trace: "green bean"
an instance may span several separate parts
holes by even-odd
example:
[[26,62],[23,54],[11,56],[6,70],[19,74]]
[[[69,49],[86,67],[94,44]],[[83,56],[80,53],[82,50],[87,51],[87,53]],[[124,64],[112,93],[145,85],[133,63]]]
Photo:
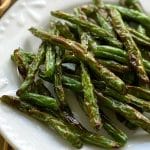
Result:
[[73,120],[71,120],[70,124],[74,131],[75,130],[80,136],[82,141],[88,144],[90,144],[105,148],[116,148],[121,146],[122,145],[118,142],[113,141],[106,138],[105,137],[98,134],[93,133],[87,130],[83,127],[82,128],[78,128],[76,125],[76,122]]
[[140,2],[138,1],[140,0],[120,0],[120,4],[124,5],[122,6],[127,6],[129,8],[134,9],[140,12],[144,12],[144,11]]
[[[109,53],[112,53],[118,56],[123,57],[127,57],[127,54],[125,50],[110,46],[104,45],[97,45],[91,49],[93,50],[93,51],[96,57],[100,55],[99,52],[102,51]],[[126,60],[122,61],[123,62]]]
[[[75,90],[77,92],[82,92],[81,88],[82,89],[81,81],[80,83],[81,79],[80,76],[76,75],[68,74],[66,74],[62,76],[63,85],[69,88],[73,87],[76,88],[72,90]],[[92,83],[94,86],[96,88],[102,90],[100,89],[105,89],[106,87],[106,85],[104,81],[100,81],[93,79],[92,78]]]
[[[15,62],[19,69],[20,66],[21,65],[22,70],[26,70],[22,72],[20,72],[20,68],[19,70],[20,74],[25,78],[26,76],[27,75],[23,73],[26,73],[24,72],[28,70],[29,66],[33,60],[35,56],[35,55],[29,52],[27,52],[21,49],[16,49],[18,50],[15,50],[13,55],[12,56],[13,61]],[[33,87],[34,89],[32,91],[34,90],[35,91],[39,94],[41,94],[47,96],[51,96],[51,94],[49,90],[47,89],[43,83],[43,81],[39,79],[40,80],[37,80],[34,84],[33,82]]]
[[65,94],[63,86],[63,82],[62,71],[61,67],[62,61],[62,56],[64,52],[62,50],[61,52],[59,48],[56,54],[56,67],[55,71],[54,84],[55,92],[58,99],[59,105],[60,110],[62,111],[61,116],[69,123],[74,120],[74,123],[75,121],[77,127],[82,128],[82,126],[80,124],[75,118],[70,109],[66,100],[65,99]]
[[100,27],[94,24],[84,20],[82,20],[79,18],[75,16],[65,13],[61,11],[55,11],[50,13],[52,14],[52,15],[59,18],[69,21],[82,27],[86,28],[86,29],[100,37],[103,37],[101,38],[108,36],[108,37],[112,37],[107,31]]
[[125,26],[120,14],[116,9],[112,8],[111,10],[110,8],[110,14],[112,18],[112,23],[116,31],[120,37],[128,53],[128,56],[130,64],[132,67],[136,72],[138,76],[139,80],[139,84],[142,86],[143,86],[147,87],[149,82],[149,79],[144,68],[142,58],[140,51],[136,45],[130,34]]
[[138,32],[144,35],[146,35],[146,31],[144,27],[141,25],[139,25],[137,29]]
[[147,118],[142,114],[132,107],[128,105],[121,102],[115,100],[109,97],[106,97],[101,94],[102,93],[96,92],[96,94],[100,101],[100,104],[110,109],[115,111],[116,112],[120,113],[122,115],[128,120],[132,123],[133,123],[138,126],[142,128],[149,133],[150,133],[150,120]]
[[80,81],[79,83],[79,81],[67,76],[64,76],[63,74],[62,79],[63,86],[65,86],[65,87],[70,89],[76,92],[81,92],[82,90],[82,86]]
[[[46,31],[32,27],[29,30],[31,33],[42,41],[37,53],[27,52],[19,48],[12,54],[11,58],[15,63],[19,73],[23,77],[23,82],[17,91],[15,96],[4,95],[0,97],[0,101],[5,103],[44,123],[58,133],[64,139],[77,149],[81,148],[84,143],[95,145],[106,149],[123,147],[128,139],[127,135],[110,120],[103,111],[108,109],[115,113],[123,118],[122,123],[128,128],[132,130],[140,127],[150,134],[150,119],[143,114],[145,112],[150,112],[150,93],[149,89],[150,66],[149,51],[150,43],[149,32],[150,17],[145,14],[139,0],[119,0],[124,7],[116,5],[106,4],[101,0],[92,0],[93,4],[88,4],[74,8],[74,14],[66,13],[62,11],[52,11],[51,15],[64,20],[63,22],[59,21],[50,21],[48,30]],[[66,98],[66,89],[71,90],[77,97],[78,101],[88,118],[90,125],[97,131],[103,127],[107,134],[114,140],[111,140],[95,132],[88,131],[76,118],[70,107]],[[53,85],[53,95],[47,87]]]
[[94,5],[100,8],[100,7],[104,7],[104,3],[103,0],[93,0]]
[[[96,14],[97,20],[100,26],[109,32],[114,36],[115,36],[115,33],[112,26],[111,25],[108,21],[108,17],[107,19],[108,15],[108,12],[107,14],[106,10],[101,8],[102,9],[98,9],[98,12]],[[118,42],[118,45],[121,45],[119,47],[123,46],[121,44],[121,43]],[[116,45],[117,47],[117,44]]]
[[[112,71],[113,72],[121,73],[122,75],[123,71],[125,73],[127,73],[131,70],[127,67],[129,66],[125,66],[118,63],[114,61],[108,60],[97,59],[99,60],[96,60],[100,63],[98,64],[101,64],[105,67]],[[103,56],[101,55],[102,58],[107,58],[108,59],[108,57],[111,58],[117,58],[115,57],[113,56],[115,55],[110,55],[112,54],[105,52],[100,53],[104,55]],[[123,59],[121,57],[116,57],[119,58]],[[129,80],[127,77],[127,82]],[[105,56],[107,57],[104,57]]]
[[95,0],[97,1],[93,0],[93,4],[94,3],[96,8],[95,10],[97,21],[102,28],[103,28],[111,34],[112,34],[113,38],[107,37],[105,37],[105,39],[108,43],[109,45],[113,45],[113,46],[121,48],[122,47],[122,43],[116,39],[118,38],[114,37],[116,36],[114,31],[111,25],[111,24],[108,19],[108,13],[105,8],[104,5],[103,1]]
[[58,51],[56,53],[56,59],[55,68],[54,83],[55,92],[59,102],[62,107],[66,106],[67,105],[65,99],[65,95],[64,90],[62,84],[62,71],[61,67],[62,61],[62,50],[61,52],[59,48]]
[[74,8],[74,14],[81,19],[85,20],[89,20],[88,19],[86,15],[82,10],[82,9],[78,7],[79,8]]
[[38,94],[32,93],[28,93],[30,92],[26,93],[25,93],[20,96],[21,100],[26,101],[31,104],[35,106],[37,106],[43,108],[55,110],[58,110],[59,107],[56,100],[55,99],[51,97]]
[[[121,49],[110,46],[104,45],[98,45],[96,46],[91,46],[91,50],[92,50],[95,56],[95,57],[100,58],[102,58],[114,60],[123,64],[126,65],[128,64],[127,53],[126,51]],[[141,60],[143,60],[143,64],[146,69],[146,70],[149,74],[150,66],[150,62],[148,60],[144,59]]]
[[150,29],[150,25],[149,27],[150,21],[150,17],[145,14],[135,10],[126,8],[120,6],[107,4],[108,5],[104,5],[108,8],[114,8],[118,10],[121,14],[122,15],[139,23],[144,26],[148,29]]
[[103,91],[104,95],[110,96],[119,101],[125,102],[126,103],[134,105],[132,106],[137,106],[137,107],[142,109],[143,111],[150,112],[150,102],[147,102],[134,96],[130,94],[125,95],[121,95],[113,90],[109,88],[106,88],[104,92]]
[[55,56],[56,58],[54,48],[52,45],[48,44],[47,44],[46,48],[46,52],[45,65],[45,69],[43,73],[44,76],[45,74],[45,77],[53,78],[54,77],[55,67]]
[[[66,86],[66,87],[74,91],[75,92],[82,92],[82,89],[81,82],[76,80],[77,79],[70,78],[66,76],[65,78],[67,79],[62,81],[64,81],[63,84],[68,86]],[[103,83],[100,83],[100,86],[102,86],[98,89],[103,90],[104,90],[105,86],[104,88]],[[82,96],[79,102],[82,103],[83,101],[82,100]],[[130,124],[132,124],[128,122],[128,124],[126,123],[128,125],[129,124],[131,126]],[[97,83],[97,82],[98,81],[94,82]],[[79,94],[78,95],[79,97]],[[83,108],[83,105],[82,106]],[[133,125],[132,126],[133,128]]]
[[67,123],[62,120],[61,118],[57,118],[50,114],[42,112],[38,110],[32,106],[26,103],[19,100],[18,98],[9,96],[2,96],[1,98],[2,102],[6,102],[5,103],[17,108],[18,109],[23,112],[28,114],[34,118],[44,123],[54,130],[55,131],[63,138],[69,142],[75,147],[79,149],[79,148],[83,147],[81,146],[83,145],[79,135],[73,129],[69,127]]
[[150,91],[146,89],[139,87],[131,86],[127,86],[128,90],[128,94],[129,93],[137,97],[141,98],[145,100],[150,101]]
[[71,32],[67,24],[65,23],[63,24],[62,22],[58,21],[57,21],[55,25],[56,25],[57,30],[59,31],[59,35],[72,40],[75,40],[74,34]]
[[119,42],[115,36],[115,34],[111,28],[111,26],[109,24],[101,14],[103,14],[101,12],[103,11],[100,12],[100,9],[98,14],[97,12],[96,14],[97,18],[97,20],[100,26],[102,26],[102,28],[103,28],[111,33],[114,37],[112,38],[108,37],[104,38],[107,42],[109,46],[110,45],[121,48],[122,47],[122,43],[120,41]]
[[90,120],[90,122],[92,126],[93,127],[97,129],[98,129],[102,126],[101,121],[101,119],[99,114],[99,110],[98,108],[96,99],[94,95],[94,90],[93,86],[91,82],[90,76],[89,76],[87,71],[83,64],[81,62],[81,77],[82,81],[81,81],[83,89],[84,96],[83,103],[82,103],[84,106],[86,112]]
[[109,60],[105,60],[99,59],[97,61],[105,67],[112,71],[113,72],[117,73],[115,72],[120,73],[128,73],[130,70],[128,66],[122,65],[114,61]]
[[[26,51],[20,48],[19,48],[15,50],[14,51],[12,55],[11,54],[11,59],[17,63],[17,60],[19,61],[19,58],[22,60],[23,62],[21,63],[25,63],[27,66],[27,64],[31,64],[31,63],[33,60],[35,56],[33,53]],[[17,59],[17,56],[20,57]]]
[[108,117],[103,113],[100,114],[102,114],[103,124],[104,129],[105,129],[110,136],[113,136],[111,137],[115,139],[113,140],[115,140],[122,145],[124,145],[127,141],[128,138],[126,134],[118,128],[117,129],[116,125],[114,125]]
[[58,116],[57,118],[55,117],[50,113],[49,114],[42,112],[38,110],[32,106],[26,103],[19,100],[18,98],[9,96],[5,96],[1,97],[2,102],[3,102],[17,108],[18,109],[23,112],[28,114],[33,117],[43,122],[56,131],[61,136],[66,140],[70,142],[71,144],[77,148],[81,148],[82,146],[82,141],[86,143],[94,145],[105,148],[116,148],[120,147],[119,143],[118,143],[107,138],[103,136],[90,132],[83,128],[77,128],[76,123],[74,120],[71,120],[71,124],[65,123],[67,122],[63,120]]
[[[97,20],[101,27],[108,31],[109,32],[111,33],[109,34],[115,35],[115,34],[110,24],[106,19],[108,17],[102,17],[105,16],[107,14],[106,10],[102,9],[104,8],[98,8],[97,6],[96,12]],[[112,37],[114,38],[108,37],[103,38],[111,45],[118,47],[122,47],[122,44],[114,37],[116,36]],[[85,20],[89,20],[88,19],[85,15],[85,13],[80,9],[82,8],[78,9],[78,12],[79,10],[82,16],[80,17]],[[101,14],[106,14],[102,16]],[[77,13],[77,10],[76,11]]]
[[128,28],[128,29],[130,32],[134,40],[143,45],[150,46],[150,38],[145,35],[141,33],[136,31],[136,30],[129,27]]
[[14,61],[18,68],[18,70],[22,77],[25,79],[25,77],[26,77],[29,65],[33,61],[34,57],[35,56],[31,53],[25,51],[19,48],[20,49],[16,49],[11,56],[11,59]]
[[65,39],[61,37],[53,36],[49,34],[48,33],[34,28],[30,28],[30,31],[36,36],[43,39],[44,40],[46,40],[50,42],[61,46],[64,47],[69,50],[72,50],[75,56],[77,57],[82,61],[88,64],[90,67],[97,75],[99,77],[106,82],[109,86],[122,93],[126,93],[126,90],[124,82],[119,78],[100,64],[98,64],[96,60],[94,58],[91,53],[85,53],[86,50],[78,43],[70,40],[69,39]]
[[39,67],[44,58],[45,54],[45,44],[43,43],[40,47],[38,53],[34,58],[32,62],[29,67],[27,75],[19,90],[17,91],[17,95],[20,95],[25,92],[34,81],[35,75],[36,74]]
[[104,59],[113,60],[121,63],[127,65],[127,61],[128,61],[126,57],[123,57],[116,54],[110,51],[111,52],[107,52],[107,48],[105,49],[106,51],[104,51],[100,49],[95,50],[94,54],[95,56],[95,57]]
[[78,30],[80,37],[81,45],[85,47],[84,48],[86,51],[87,53],[89,40],[89,35],[85,32],[79,27]]
[[84,5],[80,7],[83,12],[88,16],[92,14],[95,10],[95,6],[92,4],[88,4],[90,5]]
[[85,143],[91,144],[104,148],[108,149],[113,148],[119,148],[120,146],[121,145],[117,142],[115,142],[106,138],[106,137],[98,135],[99,134],[92,134],[87,132],[86,134],[86,132],[84,133],[83,134],[81,138]]

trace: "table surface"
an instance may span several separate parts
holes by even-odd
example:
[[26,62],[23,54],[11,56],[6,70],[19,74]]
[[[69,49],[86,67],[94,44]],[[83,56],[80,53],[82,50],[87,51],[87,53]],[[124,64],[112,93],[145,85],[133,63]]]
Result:
[[0,136],[0,150],[13,150],[9,144],[4,140],[2,136]]

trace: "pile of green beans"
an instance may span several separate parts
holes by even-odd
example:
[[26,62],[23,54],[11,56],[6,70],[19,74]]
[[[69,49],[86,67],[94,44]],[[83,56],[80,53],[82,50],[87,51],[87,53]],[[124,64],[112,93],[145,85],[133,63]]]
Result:
[[[29,30],[33,35],[41,39],[42,41],[37,53],[27,52],[21,48],[14,50],[11,58],[16,65],[19,73],[23,80],[22,84],[16,92],[16,96],[4,95],[0,98],[2,102],[12,106],[34,118],[42,122],[55,131],[64,139],[77,149],[81,148],[84,143],[94,145],[108,149],[119,148],[125,145],[128,139],[126,133],[115,124],[105,111],[108,109],[115,114],[117,119],[129,129],[135,130],[139,127],[150,134],[150,119],[143,114],[145,112],[150,113],[150,92],[149,88],[150,82],[149,78],[150,74],[150,59],[144,56],[150,48],[150,39],[149,35],[150,31],[150,17],[144,11],[138,0],[120,0],[120,5],[105,4],[102,0],[93,0],[93,3],[75,8],[72,14],[61,11],[52,11],[51,15],[64,20],[62,22],[59,20],[51,22],[47,31],[31,27]],[[89,124],[96,132],[88,131],[75,117],[66,99],[66,88],[75,93],[77,101],[89,120]],[[98,133],[103,128],[112,139],[110,139]],[[48,84],[53,85],[52,89],[48,89]]]

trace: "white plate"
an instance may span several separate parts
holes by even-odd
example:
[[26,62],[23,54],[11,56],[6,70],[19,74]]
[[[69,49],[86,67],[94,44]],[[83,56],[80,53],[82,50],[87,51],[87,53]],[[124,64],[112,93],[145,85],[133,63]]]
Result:
[[[32,50],[36,50],[40,42],[37,38],[33,37],[27,30],[30,26],[45,26],[48,24],[50,16],[49,15],[51,10],[64,10],[69,9],[84,3],[90,2],[90,0],[73,0],[31,0],[18,0],[14,6],[8,11],[0,21],[0,57],[1,61],[0,66],[0,95],[13,93],[17,89],[20,84],[14,65],[10,59],[10,55],[15,48],[21,47],[25,49]],[[3,104],[0,104],[0,131],[1,133],[15,149],[26,150],[72,150],[73,148],[66,142],[60,138],[52,131],[38,122],[7,106]],[[129,140],[126,146],[121,149],[128,150],[150,150],[150,136],[143,131],[140,130],[135,133],[129,133]],[[142,4],[148,12],[150,7],[150,2],[147,0],[142,0]],[[100,149],[94,147],[88,146],[84,146],[81,150],[93,150]],[[77,108],[73,107],[74,111]],[[114,0],[110,0],[113,2]]]

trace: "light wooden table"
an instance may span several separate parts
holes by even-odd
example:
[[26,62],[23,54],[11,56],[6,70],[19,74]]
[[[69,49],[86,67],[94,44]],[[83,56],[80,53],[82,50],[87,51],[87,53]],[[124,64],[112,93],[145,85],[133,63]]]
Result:
[[[0,18],[6,11],[16,0],[0,0]],[[0,150],[13,150],[11,147],[4,138],[0,135]]]
[[8,144],[6,140],[4,140],[4,139],[1,135],[0,138],[0,150],[13,150],[9,144]]

